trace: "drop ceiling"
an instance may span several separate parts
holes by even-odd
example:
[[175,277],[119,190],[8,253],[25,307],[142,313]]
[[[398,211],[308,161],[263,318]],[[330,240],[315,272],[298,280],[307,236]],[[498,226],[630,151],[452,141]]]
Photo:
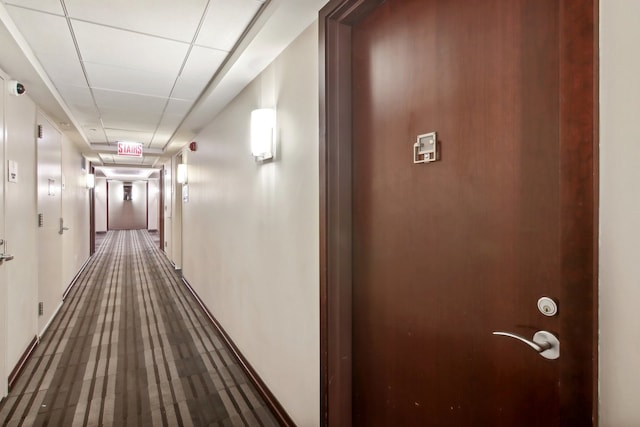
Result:
[[[57,120],[60,128],[78,143],[85,155],[96,164],[153,167],[163,158],[184,146],[247,84],[261,71],[303,30],[314,20],[326,0],[0,0],[0,44],[3,54],[0,60],[0,68],[25,84],[28,93],[46,112]],[[141,158],[120,158],[115,151],[118,140],[144,143],[145,155]]]

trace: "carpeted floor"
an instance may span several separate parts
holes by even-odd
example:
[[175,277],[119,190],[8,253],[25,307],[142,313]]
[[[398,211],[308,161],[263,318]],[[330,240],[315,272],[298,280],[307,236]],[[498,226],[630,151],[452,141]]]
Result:
[[273,426],[277,424],[178,275],[145,230],[110,231],[68,295],[59,313],[44,336],[9,395],[0,405],[0,423],[4,426],[82,426]]

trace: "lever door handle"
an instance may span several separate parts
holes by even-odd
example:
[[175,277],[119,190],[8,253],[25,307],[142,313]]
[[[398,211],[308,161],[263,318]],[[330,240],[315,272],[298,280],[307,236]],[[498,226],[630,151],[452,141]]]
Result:
[[0,262],[9,261],[13,260],[14,258],[14,256],[13,255],[5,254],[0,254]]
[[553,334],[547,331],[539,331],[535,333],[532,341],[519,335],[507,332],[495,331],[492,335],[504,336],[512,338],[522,342],[530,347],[542,356],[548,359],[555,359],[559,358],[560,352],[560,342]]
[[64,219],[61,217],[59,221],[60,226],[59,233],[61,236],[65,231],[69,230],[69,228],[64,226]]

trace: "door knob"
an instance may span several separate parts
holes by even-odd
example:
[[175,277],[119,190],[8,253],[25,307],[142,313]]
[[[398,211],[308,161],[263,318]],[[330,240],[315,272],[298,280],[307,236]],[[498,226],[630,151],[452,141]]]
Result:
[[492,335],[504,336],[516,339],[522,342],[530,347],[542,356],[548,359],[555,359],[559,358],[560,352],[560,343],[557,337],[548,331],[539,331],[535,333],[532,340],[526,338],[516,334],[506,332],[496,331]]

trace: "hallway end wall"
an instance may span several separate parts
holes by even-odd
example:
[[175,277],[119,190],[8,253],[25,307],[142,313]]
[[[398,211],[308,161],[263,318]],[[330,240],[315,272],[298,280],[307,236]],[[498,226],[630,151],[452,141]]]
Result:
[[[319,424],[319,274],[318,69],[318,28],[316,23],[308,28],[195,138],[198,143],[197,151],[188,153],[189,201],[183,204],[183,274],[255,370],[297,425],[314,426]],[[277,139],[275,159],[262,163],[254,162],[250,147],[250,111],[263,107],[277,107]]]
[[146,182],[138,181],[131,183],[131,200],[124,200],[124,183],[121,181],[109,181],[108,186],[108,205],[107,203],[108,226],[109,230],[122,230],[143,229],[147,229],[147,189]]

